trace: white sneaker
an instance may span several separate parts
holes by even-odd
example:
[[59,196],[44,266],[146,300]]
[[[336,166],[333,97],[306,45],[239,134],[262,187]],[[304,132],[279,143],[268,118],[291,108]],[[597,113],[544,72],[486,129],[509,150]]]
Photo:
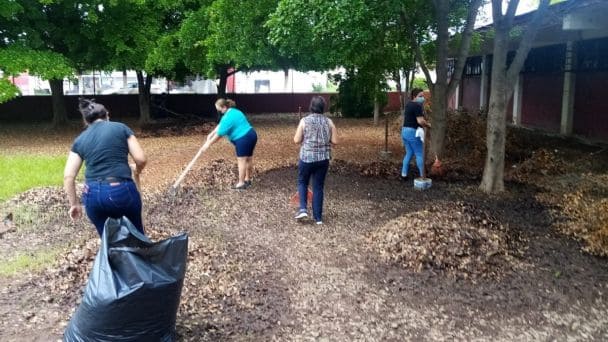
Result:
[[308,216],[307,212],[305,210],[301,210],[296,214],[295,219],[299,220],[300,219],[307,218]]
[[317,221],[316,223],[317,225],[321,225],[324,223],[321,221]]

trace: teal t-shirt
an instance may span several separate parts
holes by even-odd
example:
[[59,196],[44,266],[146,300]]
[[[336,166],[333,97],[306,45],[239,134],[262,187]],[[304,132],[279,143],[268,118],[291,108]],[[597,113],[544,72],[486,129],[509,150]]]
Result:
[[236,140],[246,135],[252,127],[243,112],[235,108],[229,108],[224,114],[219,123],[217,133],[220,136],[227,136],[231,142]]

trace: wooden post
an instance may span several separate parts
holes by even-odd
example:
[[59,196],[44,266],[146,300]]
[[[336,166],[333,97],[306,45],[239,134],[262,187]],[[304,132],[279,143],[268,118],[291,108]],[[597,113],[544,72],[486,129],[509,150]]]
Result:
[[387,152],[388,150],[388,125],[389,127],[388,120],[388,115],[385,115],[385,147],[384,151]]

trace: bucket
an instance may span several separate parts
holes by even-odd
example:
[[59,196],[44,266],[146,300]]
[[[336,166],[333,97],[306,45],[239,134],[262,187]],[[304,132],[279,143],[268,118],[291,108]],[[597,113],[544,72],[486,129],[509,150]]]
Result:
[[414,188],[419,190],[423,190],[428,189],[432,186],[432,180],[429,178],[423,178],[422,177],[414,179]]

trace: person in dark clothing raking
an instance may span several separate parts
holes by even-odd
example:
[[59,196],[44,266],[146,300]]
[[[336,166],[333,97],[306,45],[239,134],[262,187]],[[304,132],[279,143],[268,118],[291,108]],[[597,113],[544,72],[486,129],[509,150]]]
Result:
[[[85,207],[87,215],[95,226],[100,237],[103,233],[105,221],[110,217],[115,218],[127,217],[140,232],[144,232],[141,213],[142,207],[141,197],[138,188],[139,176],[146,164],[146,158],[143,151],[132,130],[124,124],[109,121],[109,112],[103,105],[96,103],[92,100],[79,98],[79,106],[86,128],[75,140],[69,153],[64,172],[64,188],[70,205],[69,214],[72,220],[78,219],[82,214],[83,209],[77,198],[75,186],[75,179],[83,163],[86,165],[85,176],[85,183],[82,195],[82,203]],[[135,164],[129,164],[128,159],[130,154]]]

